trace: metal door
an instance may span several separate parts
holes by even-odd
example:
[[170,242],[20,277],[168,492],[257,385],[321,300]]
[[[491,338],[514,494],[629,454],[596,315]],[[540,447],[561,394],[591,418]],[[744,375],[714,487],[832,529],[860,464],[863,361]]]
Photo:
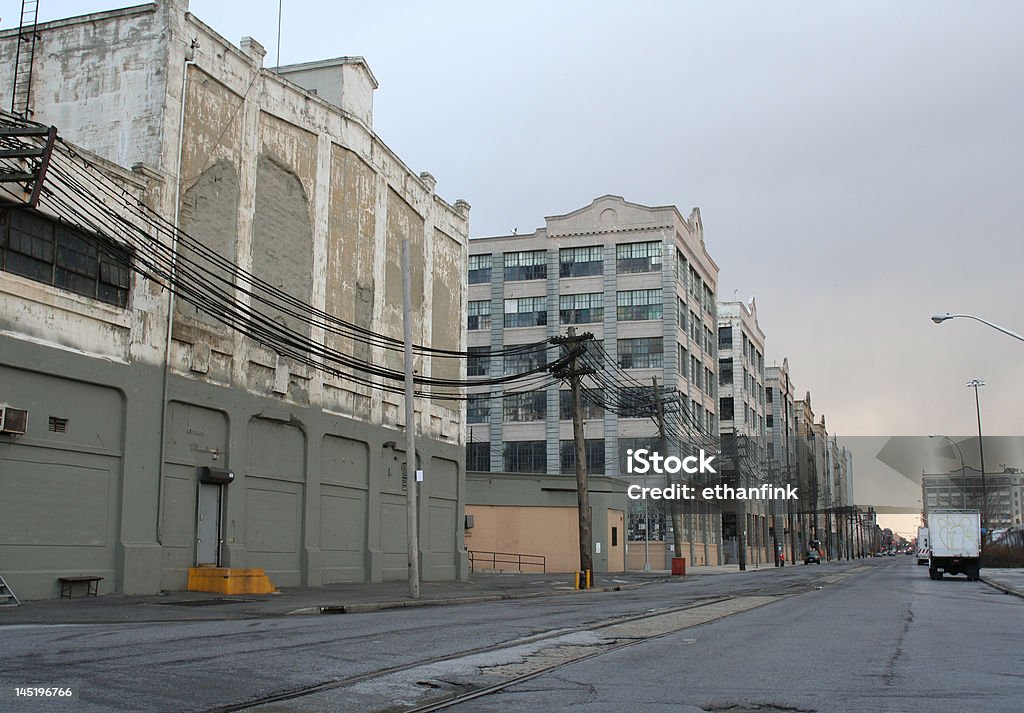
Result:
[[201,483],[199,487],[197,514],[196,564],[219,566],[221,534],[220,522],[222,485]]

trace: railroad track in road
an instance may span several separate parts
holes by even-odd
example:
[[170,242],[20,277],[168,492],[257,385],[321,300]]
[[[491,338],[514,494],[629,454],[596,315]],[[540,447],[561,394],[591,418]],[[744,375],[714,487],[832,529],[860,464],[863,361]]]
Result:
[[[515,658],[517,649],[531,649],[523,662],[493,668],[488,672],[505,679],[490,685],[469,690],[447,691],[444,697],[408,710],[420,713],[442,709],[491,694],[564,666],[666,636],[681,630],[764,605],[847,578],[867,567],[862,565],[836,574],[827,570],[808,579],[798,578],[793,581],[752,583],[725,595],[694,596],[685,604],[573,627],[569,627],[517,639],[418,660],[374,671],[293,688],[224,705],[202,709],[199,713],[229,713],[257,709],[261,706],[308,697],[373,681],[380,681],[431,666],[508,651]],[[567,642],[573,635],[596,634],[602,641],[589,647]],[[428,681],[419,683],[434,689],[448,686],[447,682],[435,685]]]
[[[404,709],[403,713],[432,713],[494,694],[570,665],[668,636],[685,629],[776,602],[783,598],[795,595],[798,589],[821,588],[821,583],[830,584],[841,581],[869,567],[862,565],[840,573],[826,573],[809,580],[800,580],[781,585],[750,588],[754,593],[735,594],[674,612],[652,613],[621,624],[611,624],[599,628],[616,631],[625,635],[614,639],[605,646],[595,647],[591,650],[580,650],[577,654],[554,660],[519,673],[513,671],[507,679],[481,688],[454,694],[411,708]],[[695,609],[715,606],[727,602],[735,602],[745,604],[719,615],[686,622],[672,622],[673,615],[682,612],[691,612]],[[630,636],[630,624],[645,620],[663,620],[666,625],[659,630],[657,626],[639,636]],[[763,590],[774,590],[769,594]]]

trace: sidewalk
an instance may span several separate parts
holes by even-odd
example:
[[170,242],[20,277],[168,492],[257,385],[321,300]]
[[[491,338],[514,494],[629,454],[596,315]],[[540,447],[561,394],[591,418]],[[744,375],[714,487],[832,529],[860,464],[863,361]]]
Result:
[[1024,598],[1024,569],[1019,568],[1015,569],[1007,568],[982,568],[981,580],[1005,592],[1019,596]]
[[[422,582],[420,600],[411,599],[405,581],[337,584],[314,587],[286,587],[271,595],[224,595],[200,592],[167,592],[156,595],[131,595],[109,594],[92,597],[24,602],[19,607],[0,607],[0,625],[130,623],[244,619],[286,616],[355,613],[434,604],[460,604],[560,595],[580,595],[636,588],[674,580],[668,571],[636,572],[597,574],[591,592],[575,590],[573,574],[474,573],[468,581],[440,582]],[[685,578],[738,573],[738,565],[694,567]]]

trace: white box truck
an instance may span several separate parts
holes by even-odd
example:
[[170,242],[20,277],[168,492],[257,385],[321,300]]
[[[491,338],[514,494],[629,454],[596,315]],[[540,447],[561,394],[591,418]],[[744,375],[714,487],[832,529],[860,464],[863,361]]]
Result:
[[941,579],[944,573],[953,574],[965,574],[969,580],[976,581],[980,578],[980,549],[981,541],[980,512],[976,510],[950,509],[937,509],[930,512],[928,518],[928,528],[931,551],[929,562],[929,574],[932,579]]
[[928,565],[930,556],[930,546],[928,540],[928,527],[919,527],[918,531],[916,551],[917,555],[917,565]]

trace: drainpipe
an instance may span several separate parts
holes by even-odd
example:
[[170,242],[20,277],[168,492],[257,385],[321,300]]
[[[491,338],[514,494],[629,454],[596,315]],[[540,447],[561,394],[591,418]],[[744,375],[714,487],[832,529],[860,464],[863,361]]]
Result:
[[[165,451],[170,363],[175,295],[173,289],[168,288],[168,307],[161,403],[161,419],[159,453],[157,507],[157,543],[163,545],[163,486],[165,474]],[[193,38],[184,63],[181,88],[176,179],[174,197],[174,231],[172,236],[171,277],[172,285],[176,274],[176,267],[178,243],[178,233],[180,229],[180,208],[181,188],[183,177],[182,173],[187,81],[189,67],[195,65],[195,51],[199,46],[198,40]]]

